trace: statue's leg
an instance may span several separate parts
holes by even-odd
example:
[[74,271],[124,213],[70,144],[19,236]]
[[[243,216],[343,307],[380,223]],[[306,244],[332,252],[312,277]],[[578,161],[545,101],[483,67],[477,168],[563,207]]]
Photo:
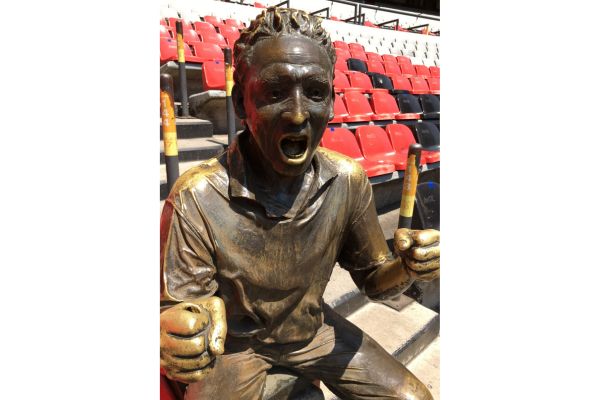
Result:
[[260,400],[264,389],[267,373],[271,366],[265,359],[257,355],[251,350],[247,350],[239,353],[225,354],[216,358],[214,369],[202,381],[188,385],[185,396],[185,400],[206,400],[210,399],[229,400]]
[[[325,320],[314,339],[303,349],[289,353],[285,358],[285,364],[312,379],[319,379],[334,393],[342,399],[371,399],[434,400],[427,387],[404,366],[388,353],[376,342],[359,328],[326,306],[324,310]],[[385,321],[373,321],[381,326],[385,330]]]

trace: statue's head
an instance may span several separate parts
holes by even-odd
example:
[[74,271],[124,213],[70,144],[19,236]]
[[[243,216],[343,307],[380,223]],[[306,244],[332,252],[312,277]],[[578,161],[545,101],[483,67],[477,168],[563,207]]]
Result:
[[329,36],[321,26],[320,19],[299,10],[290,9],[268,8],[252,22],[237,41],[234,49],[235,69],[234,77],[235,85],[232,94],[237,115],[246,121],[254,143],[275,171],[281,175],[294,176],[302,174],[309,166],[329,120],[333,119],[333,76],[336,56]]

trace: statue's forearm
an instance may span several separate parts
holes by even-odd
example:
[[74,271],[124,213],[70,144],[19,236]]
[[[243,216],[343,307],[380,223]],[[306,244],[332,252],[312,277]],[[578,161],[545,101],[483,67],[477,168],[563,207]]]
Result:
[[364,289],[366,296],[376,296],[391,289],[395,289],[394,292],[401,292],[407,289],[414,281],[404,265],[403,265],[400,257],[398,257],[388,262],[387,262],[369,274],[365,280]]

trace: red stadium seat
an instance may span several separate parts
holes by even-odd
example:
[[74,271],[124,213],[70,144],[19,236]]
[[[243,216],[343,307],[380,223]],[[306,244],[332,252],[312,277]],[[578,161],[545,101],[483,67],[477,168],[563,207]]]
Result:
[[348,130],[344,128],[338,128],[328,127],[323,135],[322,142],[323,147],[340,153],[354,159],[359,162],[365,171],[368,177],[378,176],[395,172],[395,166],[391,163],[381,163],[365,159],[361,152],[354,135]]
[[174,34],[172,34],[172,29],[166,26],[162,25],[160,25],[160,37],[163,38],[168,38],[166,39],[174,38]]
[[379,28],[379,26],[378,26],[372,22],[370,21],[365,21],[364,24],[364,26],[366,26],[374,28]]
[[200,42],[191,45],[196,56],[204,62],[205,61],[224,60],[224,55],[221,47],[213,43]]
[[[399,154],[403,155],[404,158],[407,158],[410,144],[416,143],[414,136],[411,130],[408,126],[400,124],[390,124],[386,126],[386,132],[394,150]],[[436,157],[431,157],[431,152],[422,150],[420,164],[422,165],[433,161],[427,161],[428,157],[432,159]]]
[[207,22],[206,22],[198,21],[200,22],[195,22],[194,27],[195,25],[195,31],[200,35],[205,34],[203,33],[215,34],[217,33],[215,27],[211,24]]
[[440,68],[436,66],[433,66],[429,67],[430,72],[430,76],[435,77],[440,77]]
[[[162,64],[168,61],[178,61],[177,44],[176,39],[160,38],[160,63]],[[184,53],[185,61],[187,62],[198,63],[203,61],[198,58],[194,56],[188,44],[184,43]]]
[[431,94],[440,94],[440,78],[438,77],[432,77],[434,76],[427,78],[427,81],[429,88]]
[[354,71],[347,71],[347,75],[349,79],[350,85],[353,88],[360,88],[362,92],[371,93],[374,89],[371,81],[368,75],[360,72]]
[[352,49],[351,47],[350,51],[351,57],[354,58],[364,61],[367,61],[367,57],[365,52],[361,49]]
[[416,74],[422,77],[429,77],[430,75],[430,71],[428,67],[424,65],[420,65],[416,64],[414,65],[416,73]]
[[409,114],[402,114],[398,107],[395,97],[383,91],[377,91],[372,94],[370,101],[373,110],[375,114],[373,118],[374,120],[393,119],[402,120],[415,119],[415,115]]
[[335,21],[340,21],[340,19],[338,17],[334,16],[330,16],[330,18],[328,19]]
[[215,26],[222,23],[222,21],[218,18],[214,16],[207,15],[203,17],[204,21],[205,21]]
[[212,43],[216,44],[222,47],[222,48],[227,47],[228,47],[227,43],[222,35],[218,33],[211,34],[211,33],[206,32],[202,34],[201,33],[200,37],[203,42]]
[[415,94],[428,94],[430,93],[430,89],[425,79],[419,76],[408,77],[409,81],[410,80],[412,88],[413,88],[412,93]]
[[336,48],[335,50],[336,54],[338,60],[341,60],[346,61],[347,59],[352,57],[349,51],[345,49]]
[[412,65],[412,62],[410,58],[405,56],[397,56],[396,58],[399,65],[407,64]]
[[356,128],[356,137],[363,154],[367,160],[393,163],[397,170],[405,170],[406,166],[406,156],[397,153],[393,148],[390,142],[387,134],[381,127],[372,125],[366,125]]
[[397,64],[398,62],[395,56],[389,54],[385,54],[381,56],[383,62],[390,62],[395,63]]
[[236,40],[240,38],[240,33],[237,27],[224,24],[220,24],[222,25],[219,25],[219,32],[226,40],[227,44],[231,47],[232,47]]
[[225,19],[224,22],[227,26],[228,25],[235,27],[239,30],[241,30],[245,29],[245,24],[242,22],[238,20],[229,18],[230,19]]
[[349,70],[346,60],[344,59],[337,58],[334,69],[339,71],[346,72]]
[[382,63],[383,63],[383,59],[382,58],[379,54],[371,52],[365,52],[365,53],[367,56],[368,61],[376,61]]
[[198,43],[201,42],[200,38],[196,31],[193,29],[184,29],[183,32],[183,41],[188,44]]
[[402,74],[403,75],[408,77],[415,76],[417,75],[414,66],[411,64],[400,64],[400,67]]
[[348,79],[348,78],[344,72],[339,70],[335,70],[334,73],[334,79],[333,84],[335,93],[343,91],[345,89],[350,88],[350,83]]
[[368,71],[371,72],[375,72],[383,74],[385,73],[385,71],[382,63],[377,61],[371,61],[367,60],[366,62]]
[[208,61],[203,64],[202,78],[204,91],[209,90],[225,90],[225,66],[224,62],[220,61]]
[[334,118],[329,122],[332,123],[341,123],[345,120],[343,119],[348,116],[348,113],[345,106],[344,102],[340,96],[336,94],[335,93],[334,102]]
[[176,28],[176,21],[181,21],[182,23],[182,27],[183,31],[191,29],[194,29],[191,22],[189,22],[179,18],[172,18],[172,17],[167,19],[170,27],[172,27],[175,32]]
[[349,51],[349,48],[347,43],[342,41],[336,41],[338,40],[334,41],[333,40],[333,44],[334,48],[338,49],[343,49]]
[[364,94],[359,91],[346,91],[344,94],[344,102],[349,115],[344,118],[344,122],[357,122],[368,121],[372,120],[374,115],[367,99]]
[[358,50],[364,52],[364,46],[358,43],[354,42],[355,43],[348,43],[348,46],[349,50]]
[[394,61],[387,61],[387,60],[383,62],[384,70],[385,68],[385,73],[389,75],[392,74],[396,74],[400,75],[401,74],[401,70],[398,64]]
[[169,26],[165,18],[160,18],[160,25],[167,27]]
[[254,5],[254,7],[259,8],[267,8],[266,6],[259,2],[255,2]]
[[392,81],[395,90],[404,90],[408,91],[412,93],[412,86],[409,79],[408,78],[401,75],[395,74],[391,74],[393,75],[388,75]]

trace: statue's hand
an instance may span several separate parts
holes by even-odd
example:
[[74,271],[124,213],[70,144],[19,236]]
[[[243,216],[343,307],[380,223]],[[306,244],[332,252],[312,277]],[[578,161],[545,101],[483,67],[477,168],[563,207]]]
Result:
[[434,229],[418,230],[413,230],[402,228],[396,231],[394,237],[394,247],[396,255],[401,257],[405,266],[414,278],[421,281],[430,281],[439,277],[440,259],[439,236],[439,231]]
[[160,314],[160,364],[170,379],[186,383],[196,382],[204,378],[213,368],[215,356],[223,354],[227,328],[224,301],[216,296],[201,300],[180,303]]

